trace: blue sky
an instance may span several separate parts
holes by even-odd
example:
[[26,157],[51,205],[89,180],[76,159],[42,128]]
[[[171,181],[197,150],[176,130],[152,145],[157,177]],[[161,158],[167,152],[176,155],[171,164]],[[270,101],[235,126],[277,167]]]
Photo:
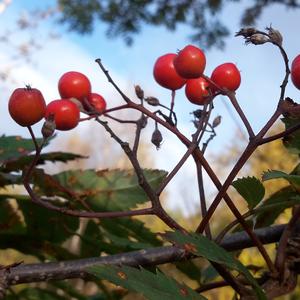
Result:
[[[138,83],[145,89],[146,94],[158,97],[163,103],[169,104],[170,92],[157,85],[152,76],[152,68],[157,57],[169,52],[175,52],[190,42],[188,37],[192,32],[187,26],[179,26],[177,32],[170,32],[164,29],[150,26],[143,28],[141,33],[135,37],[135,41],[132,47],[126,47],[121,38],[109,39],[105,36],[106,25],[98,23],[93,35],[81,36],[77,34],[68,32],[65,28],[47,22],[39,28],[41,35],[37,34],[37,39],[44,43],[44,47],[35,54],[34,59],[36,63],[32,65],[20,61],[13,71],[16,83],[7,83],[0,96],[1,121],[0,126],[0,133],[27,135],[26,130],[14,124],[7,113],[7,103],[10,92],[15,88],[28,83],[42,90],[48,102],[59,97],[56,86],[58,78],[66,71],[73,70],[82,71],[90,77],[94,90],[104,96],[107,100],[109,108],[122,100],[109,84],[94,62],[94,59],[100,57],[107,68],[119,84],[129,95],[133,96],[133,86]],[[242,83],[237,93],[238,100],[256,131],[258,131],[275,109],[279,95],[279,87],[284,74],[284,66],[278,50],[271,45],[259,46],[245,46],[241,38],[232,37],[227,40],[227,45],[224,51],[215,49],[206,52],[207,61],[206,74],[210,75],[213,69],[218,65],[225,62],[235,62],[241,71]],[[260,29],[271,24],[282,32],[284,39],[284,45],[291,60],[300,53],[299,33],[300,21],[300,10],[285,10],[281,5],[274,5],[267,9],[258,23]],[[223,115],[222,123],[217,129],[218,136],[210,145],[210,153],[221,154],[224,149],[229,146],[236,133],[236,123],[229,114],[224,104],[225,99],[218,97],[215,101],[215,107],[214,116]],[[160,151],[150,150],[158,166],[170,171],[185,150],[174,137],[165,134],[165,141]],[[2,30],[12,27],[18,15],[26,9],[41,7],[56,2],[49,0],[44,1],[30,0],[15,0],[1,16],[0,23]],[[176,108],[179,121],[179,127],[189,136],[193,129],[190,112],[198,108],[186,100],[182,90],[177,93],[176,102]],[[239,30],[239,15],[249,1],[244,1],[238,5],[229,3],[223,11],[222,18],[225,23],[233,33]],[[170,198],[176,197],[175,206],[182,207],[183,198],[190,198],[191,210],[197,202],[196,190],[192,188],[182,194],[177,188],[176,193],[170,192]],[[178,175],[172,186],[181,186],[186,180],[195,184],[195,175],[191,161],[186,166]],[[61,33],[61,38],[54,41],[43,40],[42,33],[53,29]],[[0,51],[0,66],[4,67],[11,59],[9,55],[9,48],[3,47]],[[299,92],[290,83],[286,94],[295,100],[299,97]],[[88,126],[84,125],[75,132],[86,136]],[[59,138],[66,139],[73,133],[68,132],[59,133]],[[18,33],[15,38],[23,38],[22,33]],[[149,140],[151,132],[145,134],[145,138]],[[35,127],[38,134],[39,126]]]

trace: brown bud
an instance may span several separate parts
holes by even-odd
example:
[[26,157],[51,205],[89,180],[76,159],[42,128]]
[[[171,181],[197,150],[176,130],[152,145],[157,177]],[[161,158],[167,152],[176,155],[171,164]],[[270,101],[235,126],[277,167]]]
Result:
[[214,128],[218,126],[221,122],[221,118],[222,118],[220,115],[218,116],[213,120],[212,127]]
[[250,43],[256,45],[260,45],[270,41],[270,39],[266,36],[262,34],[258,33],[256,34],[254,34],[249,37],[247,37],[245,43],[248,44]]
[[158,99],[154,97],[147,97],[145,100],[148,104],[154,106],[158,106],[160,103]]
[[45,139],[51,137],[53,134],[56,128],[56,125],[54,119],[54,114],[50,114],[47,118],[42,127],[41,132],[43,136]]
[[266,30],[267,30],[270,37],[270,41],[281,46],[283,41],[283,38],[281,34],[278,30],[275,29],[270,26],[271,27],[267,27]]
[[160,148],[162,140],[163,140],[162,135],[158,128],[156,128],[153,133],[152,135],[151,142],[155,145],[157,150]]
[[145,99],[144,98],[144,92],[142,88],[138,85],[136,85],[135,88],[135,92],[137,97],[141,100]]

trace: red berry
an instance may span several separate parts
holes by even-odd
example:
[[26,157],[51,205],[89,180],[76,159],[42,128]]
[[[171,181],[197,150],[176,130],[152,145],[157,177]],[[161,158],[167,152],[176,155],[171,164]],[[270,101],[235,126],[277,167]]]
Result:
[[69,130],[74,128],[78,125],[80,116],[80,112],[78,106],[73,102],[68,99],[58,99],[60,100],[55,100],[49,103],[46,108],[46,112],[45,117],[48,118],[52,113],[54,116],[54,120],[56,127],[56,129],[66,131],[64,130]]
[[185,84],[186,80],[178,75],[178,74],[175,69],[174,64],[174,59],[176,56],[176,54],[170,53],[162,56],[157,59],[154,66],[153,73],[155,79],[157,83],[166,88],[172,90],[176,90],[181,88]]
[[237,90],[240,85],[241,81],[241,78],[240,73],[235,64],[231,63],[224,63],[215,68],[211,76],[211,80],[215,83],[221,88],[224,89],[228,89],[229,91],[233,91]]
[[9,113],[16,123],[22,126],[30,126],[38,122],[43,118],[45,114],[46,104],[43,96],[41,92],[37,89],[28,86],[25,88],[16,88],[10,97],[8,104]]
[[77,99],[83,103],[84,99],[88,97],[88,96],[91,92],[91,84],[88,78],[83,74],[79,72],[71,71],[62,75],[58,83],[58,88],[60,95],[63,99],[72,98],[72,97]]
[[[100,95],[96,93],[91,93],[87,98],[87,100],[91,107],[96,111],[100,113],[102,113],[106,108],[106,102],[104,98]],[[87,110],[91,110],[91,108],[86,105],[85,106]]]
[[300,89],[300,55],[298,55],[293,61],[291,67],[291,78],[293,83],[296,88]]
[[211,94],[210,87],[210,85],[204,78],[200,77],[199,78],[193,79],[189,79],[186,84],[185,91],[186,96],[190,102],[191,102],[198,105],[204,105],[206,101]]
[[180,51],[174,60],[174,65],[177,72],[181,77],[186,78],[196,78],[200,77],[203,73],[206,65],[206,58],[204,52],[199,48],[192,45],[188,45]]

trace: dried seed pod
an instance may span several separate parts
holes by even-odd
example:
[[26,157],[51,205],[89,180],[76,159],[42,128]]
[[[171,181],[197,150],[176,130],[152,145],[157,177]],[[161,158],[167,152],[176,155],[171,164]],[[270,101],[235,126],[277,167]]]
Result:
[[139,121],[141,125],[141,128],[145,128],[147,125],[147,121],[148,121],[146,116],[144,115],[143,114]]
[[283,40],[283,38],[281,34],[278,30],[275,29],[270,26],[271,27],[267,27],[266,30],[267,30],[270,37],[270,41],[274,43],[279,44],[281,47]]
[[243,28],[234,35],[237,36],[243,36],[245,38],[250,37],[252,35],[257,33],[257,30],[256,29],[252,27],[247,27],[249,28]]
[[137,97],[141,100],[145,99],[144,98],[144,92],[142,88],[138,85],[136,85],[135,88],[135,92]]
[[51,137],[53,134],[56,128],[56,125],[54,119],[54,114],[50,114],[47,118],[42,127],[41,132],[43,136],[45,139]]
[[163,140],[162,135],[158,128],[156,126],[156,128],[153,133],[152,135],[151,142],[155,145],[157,150],[160,148],[161,144],[161,143]]
[[220,115],[218,116],[213,120],[212,127],[214,128],[218,126],[221,122],[221,118],[222,118]]
[[265,35],[258,33],[256,34],[254,34],[249,37],[247,37],[245,43],[248,44],[250,43],[256,45],[260,45],[270,41],[270,39]]
[[147,97],[145,100],[149,105],[156,106],[160,105],[160,103],[158,99],[154,97]]

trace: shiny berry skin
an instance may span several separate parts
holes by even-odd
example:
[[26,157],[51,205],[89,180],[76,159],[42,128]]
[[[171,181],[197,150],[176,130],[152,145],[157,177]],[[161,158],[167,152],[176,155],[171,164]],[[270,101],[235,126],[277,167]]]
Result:
[[206,58],[204,52],[199,48],[192,45],[188,45],[180,51],[174,60],[174,65],[177,72],[181,77],[190,79],[191,78],[196,78],[200,77],[203,73],[206,65]]
[[64,131],[69,130],[74,128],[78,125],[80,116],[80,112],[78,106],[73,102],[68,99],[58,99],[60,100],[55,100],[49,103],[46,108],[46,112],[45,117],[49,117],[49,115],[53,114],[54,116],[54,120],[56,127],[56,129]]
[[72,98],[72,97],[77,99],[83,103],[84,99],[88,97],[88,96],[91,92],[91,84],[88,78],[83,74],[79,72],[74,71],[70,71],[62,75],[58,83],[58,88],[60,95],[62,99]]
[[106,104],[107,106],[105,99],[100,95],[96,93],[91,93],[87,98],[89,105],[85,105],[85,107],[88,111],[93,110],[94,110],[99,113],[102,113],[106,108]]
[[154,65],[153,74],[155,79],[157,83],[161,85],[161,86],[174,91],[175,90],[182,88],[186,81],[187,80],[179,76],[175,69],[174,64],[174,59],[177,55],[173,53],[169,53],[162,56],[157,59]]
[[211,94],[210,88],[210,84],[203,78],[201,77],[199,78],[193,79],[189,79],[186,84],[185,89],[185,93],[188,100],[194,104],[200,105],[204,105],[206,101]]
[[231,63],[225,63],[216,67],[212,73],[211,78],[211,80],[219,86],[220,88],[230,90],[228,91],[233,91],[237,90],[240,85],[241,81],[241,78],[240,73],[235,64]]
[[300,89],[300,55],[298,55],[293,61],[291,67],[291,78],[294,85],[297,89]]
[[10,97],[8,104],[9,113],[16,123],[22,126],[29,126],[33,125],[38,122],[43,118],[45,114],[46,104],[43,96],[41,92],[37,89],[28,86],[25,88],[16,88]]

